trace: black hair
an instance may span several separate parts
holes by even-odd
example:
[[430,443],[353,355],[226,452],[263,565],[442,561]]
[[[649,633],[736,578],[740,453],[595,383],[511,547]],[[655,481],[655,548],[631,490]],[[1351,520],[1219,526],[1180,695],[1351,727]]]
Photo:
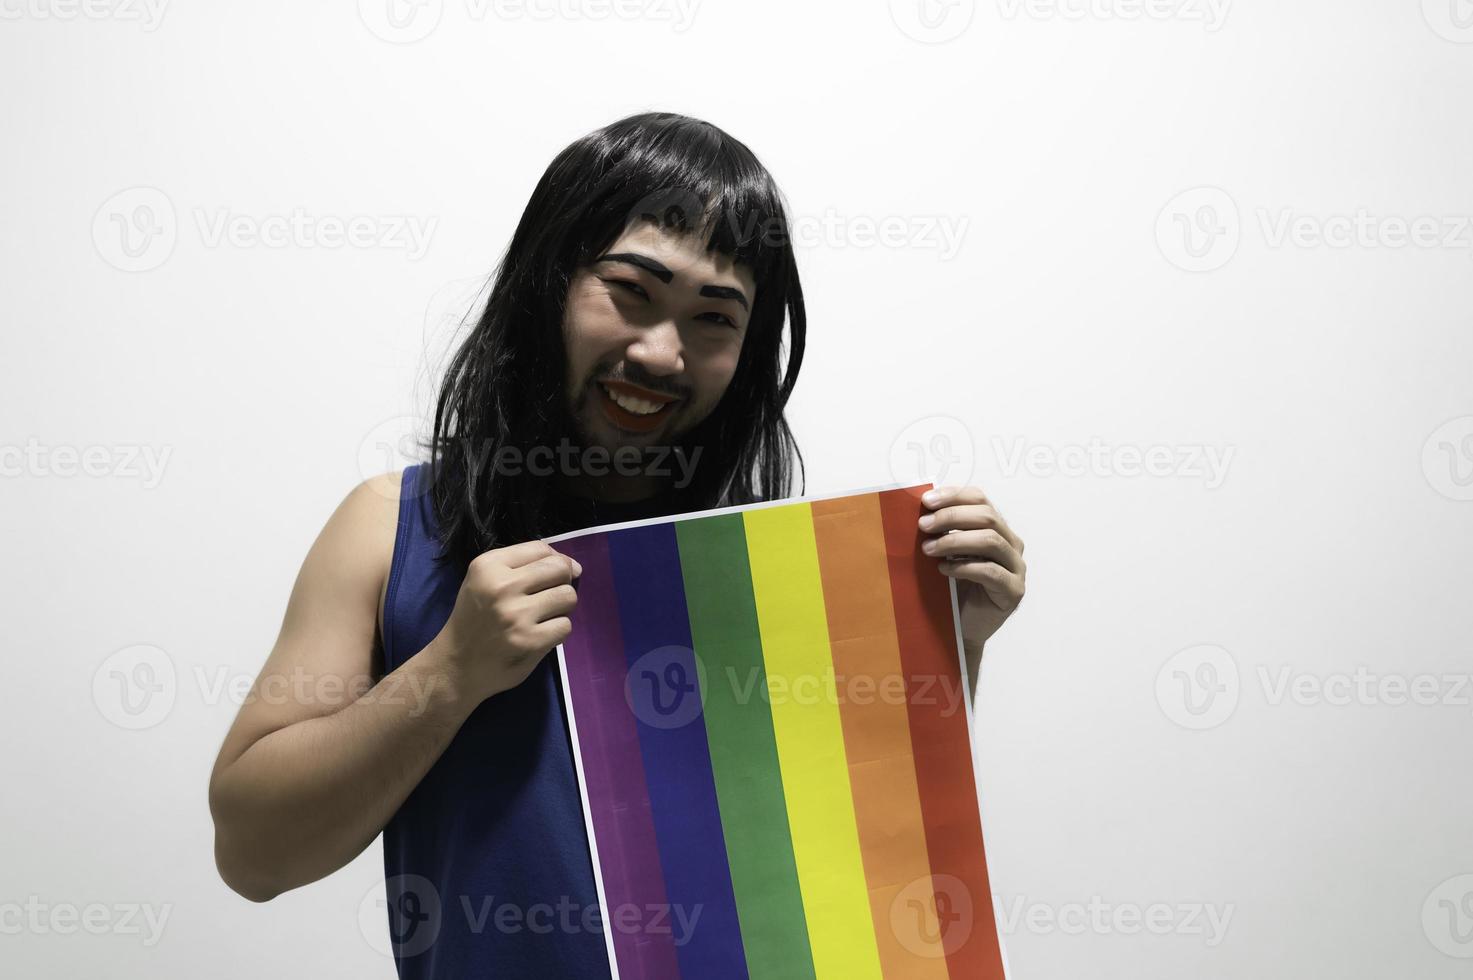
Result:
[[[770,174],[748,147],[708,122],[673,113],[656,112],[631,115],[574,141],[556,156],[537,184],[494,275],[486,306],[452,357],[438,394],[428,463],[443,556],[465,562],[483,551],[559,532],[547,511],[551,490],[545,477],[483,465],[508,446],[522,452],[566,438],[570,430],[565,389],[566,353],[561,325],[573,273],[600,255],[635,221],[650,220],[678,231],[705,235],[707,248],[751,269],[757,288],[739,360],[730,384],[710,415],[679,440],[685,447],[700,447],[698,462],[681,498],[686,511],[790,496],[795,471],[801,482],[804,463],[783,412],[802,365],[806,327],[805,309],[782,196]],[[782,333],[785,318],[790,332],[785,363]]]

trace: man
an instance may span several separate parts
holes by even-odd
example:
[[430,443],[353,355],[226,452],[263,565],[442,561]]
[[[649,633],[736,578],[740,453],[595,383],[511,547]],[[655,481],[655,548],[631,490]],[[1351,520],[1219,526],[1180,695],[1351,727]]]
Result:
[[[566,637],[577,611],[577,564],[538,539],[582,526],[788,496],[796,448],[782,414],[802,361],[806,320],[783,204],[772,178],[747,148],[710,124],[671,114],[646,114],[619,121],[574,143],[555,158],[535,190],[498,272],[484,312],[451,363],[439,396],[430,463],[365,481],[333,513],[303,563],[275,646],[223,746],[209,788],[220,874],[241,895],[259,902],[333,872],[383,834],[391,934],[401,977],[607,977],[597,900],[557,673],[546,654]],[[941,572],[959,580],[964,639],[974,678],[983,647],[1023,595],[1022,543],[975,487],[937,491],[919,528]],[[287,678],[306,678],[308,696],[268,697]],[[783,324],[791,337],[784,367]]]

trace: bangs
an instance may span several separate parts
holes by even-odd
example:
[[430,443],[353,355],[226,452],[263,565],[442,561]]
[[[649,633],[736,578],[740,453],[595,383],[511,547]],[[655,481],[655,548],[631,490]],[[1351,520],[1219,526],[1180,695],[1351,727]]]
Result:
[[790,246],[787,219],[780,193],[768,172],[746,146],[708,123],[676,116],[665,127],[644,125],[621,134],[615,130],[601,133],[603,145],[595,148],[600,174],[587,200],[587,210],[573,225],[584,224],[585,259],[600,253],[635,223],[647,222],[679,234],[693,234],[703,239],[706,251],[718,253],[750,268],[760,284],[778,268]]

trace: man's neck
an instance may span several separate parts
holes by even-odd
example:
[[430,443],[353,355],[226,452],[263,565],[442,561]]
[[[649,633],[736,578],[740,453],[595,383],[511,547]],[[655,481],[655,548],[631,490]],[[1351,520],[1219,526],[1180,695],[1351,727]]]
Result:
[[645,474],[631,476],[614,473],[595,476],[586,474],[575,475],[560,474],[555,477],[555,485],[557,492],[565,496],[584,499],[602,503],[627,504],[651,499],[670,489],[667,481]]

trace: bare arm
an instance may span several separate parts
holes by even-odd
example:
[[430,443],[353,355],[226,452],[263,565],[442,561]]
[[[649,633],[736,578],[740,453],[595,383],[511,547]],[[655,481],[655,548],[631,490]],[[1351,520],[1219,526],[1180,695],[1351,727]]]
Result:
[[543,542],[529,542],[488,551],[470,563],[448,623],[431,642],[382,679],[374,676],[379,607],[391,562],[398,512],[399,474],[389,474],[360,484],[336,509],[307,555],[292,593],[277,642],[225,740],[211,778],[209,799],[216,830],[216,864],[227,885],[256,902],[318,879],[345,865],[371,843],[448,745],[470,712],[488,697],[519,684],[568,633],[576,595],[570,583],[581,568]]
[[975,701],[978,678],[983,651],[983,644],[975,644],[968,642],[964,642],[963,646],[968,675],[968,682],[969,688],[967,695],[970,702],[975,706]]
[[258,902],[319,878],[346,864],[369,844],[439,756],[474,705],[459,695],[444,659],[430,646],[385,678],[375,678],[378,608],[392,553],[397,516],[398,474],[388,474],[356,487],[333,513],[306,557],[294,587],[276,644],[225,740],[211,778],[209,800],[216,827],[216,863],[225,882],[242,895]]

